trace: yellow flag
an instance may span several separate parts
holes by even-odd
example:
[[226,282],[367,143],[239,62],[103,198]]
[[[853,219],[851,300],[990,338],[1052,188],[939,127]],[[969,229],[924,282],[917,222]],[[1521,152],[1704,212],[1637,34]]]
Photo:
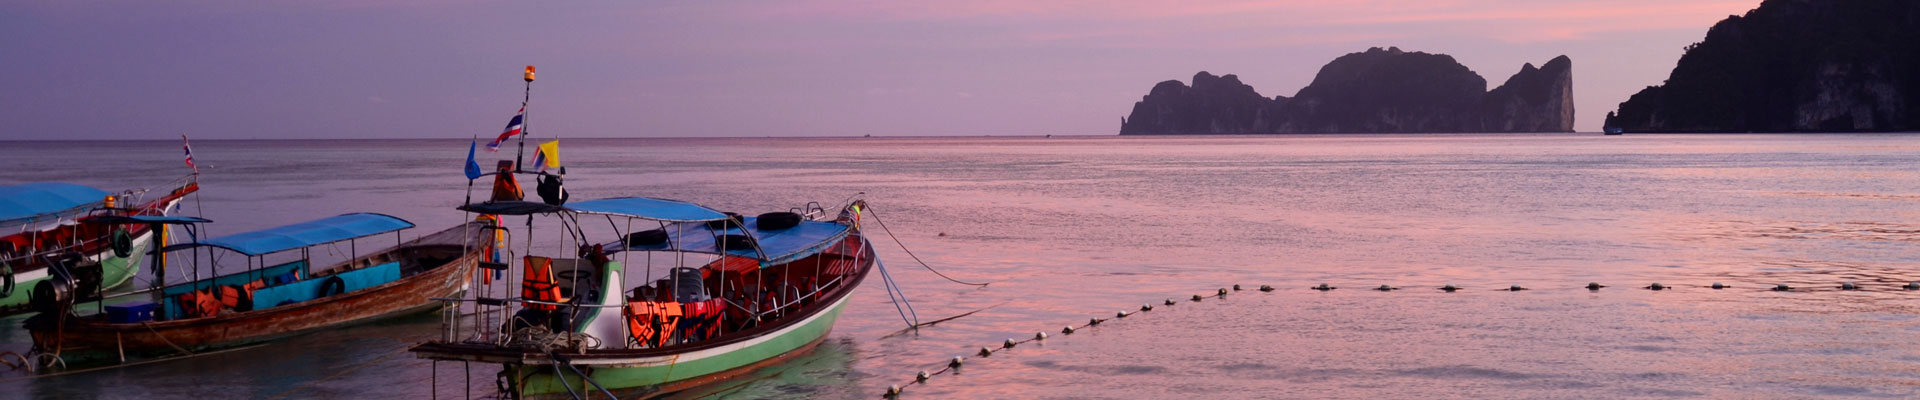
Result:
[[561,164],[558,156],[558,141],[550,141],[537,146],[535,163],[538,169],[543,171],[548,168],[558,168]]

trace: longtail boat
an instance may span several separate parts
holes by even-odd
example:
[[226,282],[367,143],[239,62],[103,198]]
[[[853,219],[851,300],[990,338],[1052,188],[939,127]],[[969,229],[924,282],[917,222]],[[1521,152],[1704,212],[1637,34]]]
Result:
[[0,239],[0,317],[29,312],[33,290],[47,283],[50,275],[71,279],[78,297],[91,298],[127,283],[139,273],[141,263],[155,232],[146,226],[118,226],[97,222],[104,217],[137,216],[165,216],[175,209],[185,197],[199,190],[195,177],[190,176],[162,195],[147,200],[147,190],[128,190],[117,194],[86,186],[68,183],[45,182],[0,186],[0,229],[7,231]]
[[[878,261],[857,224],[865,201],[853,199],[833,213],[815,203],[788,211],[743,218],[686,202],[629,196],[559,205],[514,201],[468,204],[459,209],[483,215],[555,217],[561,228],[541,231],[555,233],[561,246],[535,246],[528,236],[525,256],[483,266],[483,283],[487,274],[505,275],[446,302],[461,306],[445,308],[441,337],[411,348],[417,357],[442,362],[500,364],[501,390],[515,398],[565,397],[585,394],[670,393],[733,377],[802,354],[825,338],[860,283]],[[613,239],[598,242],[582,224],[604,217]],[[579,249],[572,259],[553,254],[535,255],[540,248]],[[536,218],[528,217],[526,230],[532,231]]]
[[[358,213],[331,217],[290,225],[161,247],[155,261],[169,252],[193,251],[196,275],[199,261],[206,258],[210,277],[172,285],[164,283],[165,273],[157,273],[153,288],[146,291],[154,301],[105,307],[106,312],[92,315],[75,315],[68,297],[23,323],[32,334],[34,359],[44,364],[73,364],[111,361],[126,362],[129,357],[172,356],[261,342],[310,331],[426,311],[441,305],[432,298],[456,295],[464,289],[482,250],[490,246],[475,223],[464,224],[402,242],[399,231],[413,227],[411,222],[380,214]],[[204,219],[188,217],[132,216],[106,220],[124,224],[144,224],[155,230],[164,225],[182,225],[191,237]],[[353,250],[346,260],[318,270],[311,266],[311,248],[338,243]],[[239,254],[246,264],[244,270],[222,274],[211,256],[216,251]],[[392,232],[394,246],[361,255],[356,250],[361,239]],[[269,256],[293,261],[269,263]]]

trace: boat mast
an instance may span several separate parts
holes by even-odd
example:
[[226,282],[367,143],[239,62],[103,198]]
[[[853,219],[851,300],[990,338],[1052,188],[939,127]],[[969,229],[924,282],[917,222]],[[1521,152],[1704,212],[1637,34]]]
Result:
[[515,162],[515,172],[524,172],[522,165],[524,153],[524,145],[525,139],[530,133],[530,115],[525,111],[530,99],[530,87],[535,78],[535,67],[532,65],[527,65],[524,71],[523,78],[526,83],[525,90],[523,95],[522,116],[522,131],[519,138],[518,147]]

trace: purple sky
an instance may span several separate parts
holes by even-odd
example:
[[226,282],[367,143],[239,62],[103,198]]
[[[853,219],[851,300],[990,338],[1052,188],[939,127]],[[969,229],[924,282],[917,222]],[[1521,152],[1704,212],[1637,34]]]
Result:
[[1376,46],[1450,54],[1497,86],[1521,67],[1564,54],[1574,59],[1577,130],[1597,131],[1603,115],[1641,87],[1662,83],[1685,46],[1699,40],[1714,21],[1757,7],[1759,0],[1134,1],[1130,0],[1012,1],[620,1],[614,2],[372,1],[146,1],[26,0],[0,5],[0,71],[5,83],[0,108],[8,139],[172,139],[184,132],[199,138],[460,138],[498,134],[521,100],[519,70],[528,63],[540,67],[531,109],[532,129],[538,137],[1113,134],[1134,103],[1160,80],[1189,78],[1198,71],[1238,75],[1265,95],[1294,95],[1323,64],[1340,55]]

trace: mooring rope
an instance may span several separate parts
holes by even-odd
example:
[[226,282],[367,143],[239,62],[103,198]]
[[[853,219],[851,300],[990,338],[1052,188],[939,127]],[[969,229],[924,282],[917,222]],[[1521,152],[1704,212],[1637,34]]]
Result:
[[[875,265],[880,271],[883,278],[883,285],[901,317],[908,326],[907,330],[919,327],[919,323],[916,311],[909,320],[907,313],[912,310],[911,304],[907,301],[904,293],[893,281],[883,264],[879,261],[875,259]],[[901,307],[902,302],[906,304],[904,311]],[[895,292],[899,292],[898,298],[895,297]]]
[[912,253],[887,227],[879,214],[869,205],[866,210],[866,212],[873,215],[875,221],[882,229],[902,250],[906,254],[919,263],[922,267],[946,280],[959,284],[984,287],[991,283],[976,283],[961,281],[948,276],[938,271]]

